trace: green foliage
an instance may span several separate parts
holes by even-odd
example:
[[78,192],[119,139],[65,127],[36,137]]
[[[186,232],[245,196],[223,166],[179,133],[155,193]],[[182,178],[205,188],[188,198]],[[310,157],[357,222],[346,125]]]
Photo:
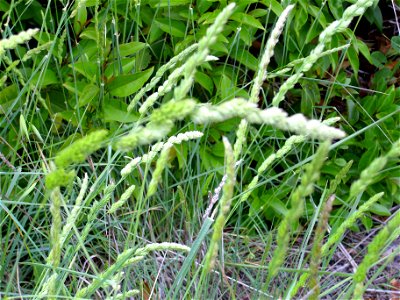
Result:
[[[400,202],[398,173],[400,93],[398,87],[400,41],[397,36],[388,36],[382,5],[368,1],[293,1],[292,5],[274,0],[237,2],[235,9],[225,1],[150,0],[138,1],[125,0],[47,1],[0,1],[2,36],[0,43],[0,161],[0,279],[0,297],[94,297],[120,299],[139,294],[143,298],[222,298],[296,297],[300,287],[310,287],[315,299],[342,287],[346,294],[362,295],[368,269],[381,255],[385,241],[398,237],[398,212],[368,247],[368,254],[355,275],[342,272],[335,286],[326,286],[324,274],[335,250],[348,230],[368,230],[377,226],[376,220],[386,220]],[[363,33],[365,24],[371,24],[386,37],[384,46]],[[304,238],[293,262],[286,260],[293,236],[298,234]],[[306,255],[312,231],[315,235],[312,258]],[[153,251],[164,251],[162,269]],[[334,200],[331,215],[328,208],[322,209],[327,198]],[[241,278],[250,289],[236,287],[235,278]],[[171,251],[190,252],[185,261]],[[214,234],[208,234],[215,215]],[[320,145],[314,138],[331,140]],[[323,245],[325,229],[331,232]],[[274,276],[285,272],[284,281]],[[222,283],[214,270],[223,275]]]

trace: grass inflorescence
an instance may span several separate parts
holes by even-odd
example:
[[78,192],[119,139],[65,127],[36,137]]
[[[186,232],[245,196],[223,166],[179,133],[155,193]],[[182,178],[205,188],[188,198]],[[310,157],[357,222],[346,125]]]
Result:
[[[379,24],[377,1],[365,0],[338,7],[333,3],[321,3],[321,7],[279,3],[246,3],[167,1],[51,1],[46,5],[34,0],[0,4],[2,38],[0,42],[0,242],[0,298],[95,299],[217,299],[304,298],[345,297],[362,298],[383,267],[376,271],[384,251],[399,236],[398,161],[400,154],[400,140],[397,132],[398,91],[371,78],[374,90],[358,86],[359,52],[379,70],[377,77],[395,73],[378,54],[371,55],[367,45],[355,36],[352,20],[363,15],[367,9],[374,10],[374,22]],[[367,251],[349,259],[355,273],[332,269],[337,251],[347,252],[343,244],[352,232],[379,227],[377,234],[365,244]],[[328,104],[331,99],[342,97],[348,108]],[[357,90],[367,90],[371,98],[359,102]],[[394,38],[388,58],[399,49]],[[355,76],[349,77],[348,65],[355,69]],[[351,153],[361,145],[364,153]],[[360,122],[373,122],[360,128]]]

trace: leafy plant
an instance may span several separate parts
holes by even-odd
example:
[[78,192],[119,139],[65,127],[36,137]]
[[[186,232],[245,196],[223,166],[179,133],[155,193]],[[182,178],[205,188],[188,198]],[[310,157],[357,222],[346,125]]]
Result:
[[[398,200],[397,163],[399,158],[397,64],[397,38],[390,38],[391,48],[384,52],[374,49],[356,30],[356,19],[366,11],[366,19],[383,30],[379,6],[369,0],[348,3],[343,1],[313,2],[242,1],[236,5],[220,1],[105,1],[42,1],[0,3],[4,28],[0,49],[0,132],[1,183],[0,188],[1,249],[0,254],[0,297],[69,298],[209,298],[312,297],[358,297],[365,293],[367,273],[391,241],[399,237],[397,212],[387,220]],[[329,272],[329,265],[347,230],[375,227],[376,214],[386,223],[370,245],[364,261],[360,261],[356,272]],[[363,86],[366,62],[376,69],[368,87]]]

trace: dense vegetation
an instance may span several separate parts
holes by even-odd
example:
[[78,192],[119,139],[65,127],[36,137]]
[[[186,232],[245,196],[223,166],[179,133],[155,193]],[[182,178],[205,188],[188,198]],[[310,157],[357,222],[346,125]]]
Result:
[[386,300],[399,294],[400,179],[399,172],[400,142],[399,118],[400,106],[400,63],[399,8],[391,1],[310,1],[242,0],[235,4],[224,1],[150,0],[13,1],[0,1],[1,23],[0,62],[0,298],[153,299],[270,299],[283,298],[340,299],[361,298],[363,294]]

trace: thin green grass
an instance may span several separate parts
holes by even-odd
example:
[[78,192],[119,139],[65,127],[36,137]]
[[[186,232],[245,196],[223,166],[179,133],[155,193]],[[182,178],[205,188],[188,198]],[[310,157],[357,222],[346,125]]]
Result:
[[[95,50],[97,82],[99,86],[98,106],[79,105],[80,95],[68,99],[66,90],[43,99],[41,91],[48,88],[45,84],[47,70],[54,70],[63,85],[63,72],[70,72],[69,84],[76,89],[83,79],[78,66],[86,54],[85,43],[71,29],[82,27],[77,18],[69,18],[79,1],[52,17],[54,2],[49,2],[43,14],[57,19],[49,23],[43,22],[39,36],[51,36],[53,42],[46,47],[47,56],[31,56],[32,64],[13,66],[6,72],[8,85],[15,85],[18,90],[17,96],[6,111],[0,111],[5,116],[0,122],[2,161],[0,172],[0,298],[79,298],[124,299],[128,297],[163,299],[206,298],[210,299],[279,298],[307,297],[319,288],[318,297],[349,297],[356,286],[356,293],[362,293],[366,287],[383,271],[383,267],[366,280],[360,275],[355,286],[353,273],[330,271],[329,266],[335,250],[342,242],[345,230],[335,237],[335,231],[349,228],[366,210],[361,206],[364,189],[381,173],[396,167],[380,166],[373,178],[361,177],[362,189],[352,189],[350,198],[339,199],[346,205],[333,217],[337,220],[354,219],[343,228],[334,225],[330,235],[316,229],[326,197],[335,193],[338,186],[328,189],[328,177],[307,179],[303,167],[332,159],[332,152],[372,128],[377,128],[387,142],[393,143],[395,139],[382,125],[399,110],[377,120],[364,109],[370,124],[329,147],[319,161],[315,162],[316,153],[321,144],[304,136],[286,149],[289,135],[268,125],[248,126],[232,151],[222,151],[215,146],[222,137],[217,124],[197,125],[187,121],[192,115],[184,112],[167,132],[124,153],[113,148],[124,136],[154,120],[156,113],[162,112],[171,99],[182,100],[199,94],[192,85],[194,68],[208,70],[212,64],[220,85],[228,87],[211,96],[203,89],[201,103],[212,103],[210,114],[218,110],[218,104],[236,97],[248,97],[252,78],[243,58],[243,49],[251,49],[241,40],[240,30],[229,36],[228,52],[223,61],[213,64],[206,55],[220,52],[201,53],[212,46],[202,43],[191,6],[185,27],[185,37],[193,30],[200,48],[171,66],[170,56],[178,55],[183,46],[173,37],[150,42],[153,37],[139,26],[148,11],[138,3],[128,3],[121,9],[115,0],[104,6],[97,4],[86,9],[93,17],[95,42],[98,46]],[[101,120],[104,106],[110,99],[104,78],[107,55],[106,37],[111,34],[110,48],[115,54],[118,75],[122,67],[121,44],[133,41],[150,43],[151,63],[160,71],[143,91],[128,97],[129,108],[143,107],[136,122],[114,124],[109,137],[100,145],[102,139],[89,141],[94,129],[105,125]],[[155,141],[198,129],[204,136],[166,146],[145,162],[134,165],[129,172],[121,176],[121,172],[131,160],[149,154]],[[321,110],[316,106],[313,116],[323,120],[330,117],[328,100],[338,84],[343,90],[358,88],[338,81],[338,74],[344,55],[331,82],[304,77],[328,88]],[[148,97],[178,68],[182,68],[182,80],[161,98],[156,98],[147,108],[143,96]],[[3,34],[9,36],[25,26],[22,17],[30,7],[15,13],[18,2],[12,2],[10,10],[16,28],[6,28]],[[157,6],[151,19],[156,22],[161,15],[169,20],[170,31],[175,17],[174,8]],[[236,139],[235,132],[240,121],[235,118],[224,132],[227,150]],[[327,241],[315,261],[311,272],[309,254],[312,239],[320,246],[324,237]],[[313,281],[309,288],[298,291],[299,281],[311,274]],[[379,244],[370,255],[376,264],[389,262],[377,261],[384,245]],[[251,102],[259,102],[257,96],[267,74],[262,73]],[[288,57],[290,35],[285,28],[283,57]],[[136,70],[141,70],[144,52],[134,54]],[[222,154],[228,157],[226,164],[217,159],[207,163],[207,158]],[[295,195],[296,188],[304,182],[308,183],[300,198]],[[389,155],[382,153],[388,161],[398,159],[396,147]],[[16,57],[7,52],[1,71]],[[267,91],[262,90],[261,106],[268,106]],[[288,232],[276,232],[283,220],[288,224]],[[56,170],[64,170],[67,176],[50,179]],[[173,105],[169,114],[163,113],[159,119],[170,119],[177,105]],[[207,218],[203,217],[214,195],[216,200]],[[214,190],[222,183],[224,193],[218,197]],[[269,33],[265,30],[261,33],[263,44],[267,42]],[[349,90],[348,94],[358,106],[363,107]],[[270,14],[265,17],[266,27],[270,27]],[[235,169],[233,157],[242,159]],[[62,105],[71,114],[62,116]],[[230,179],[224,184],[223,175],[227,172]],[[294,198],[290,206],[282,200]],[[256,173],[259,180],[249,185]],[[247,112],[231,116],[246,117]],[[109,23],[104,16],[117,21]],[[51,102],[57,101],[57,112]],[[232,25],[228,23],[227,30],[232,31]],[[306,214],[298,214],[306,208]]]

